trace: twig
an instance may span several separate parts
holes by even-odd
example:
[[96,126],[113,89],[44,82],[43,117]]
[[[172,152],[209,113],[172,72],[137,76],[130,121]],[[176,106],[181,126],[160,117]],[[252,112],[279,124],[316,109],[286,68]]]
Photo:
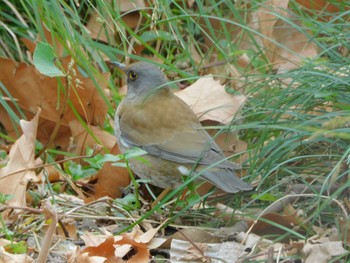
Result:
[[56,229],[58,221],[58,217],[56,212],[52,206],[51,207],[50,201],[47,200],[45,204],[45,208],[43,209],[43,213],[45,213],[45,215],[46,219],[50,219],[52,220],[42,242],[42,244],[37,260],[38,263],[46,263],[47,261],[47,257],[49,253],[50,247],[50,245]]
[[21,210],[30,212],[36,214],[41,214],[43,211],[43,209],[37,209],[29,207],[15,206],[1,206],[0,208],[0,212],[10,209],[13,210]]
[[85,204],[75,207],[64,214],[66,216],[72,213],[85,207],[90,206],[94,204],[102,202],[105,202],[111,199],[108,197],[103,197],[99,199],[86,204]]

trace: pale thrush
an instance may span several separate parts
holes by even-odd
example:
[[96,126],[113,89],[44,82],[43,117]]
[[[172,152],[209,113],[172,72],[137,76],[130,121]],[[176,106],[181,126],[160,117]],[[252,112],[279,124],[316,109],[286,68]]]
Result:
[[226,192],[232,193],[253,189],[250,185],[237,177],[234,171],[238,167],[226,159],[222,151],[200,123],[195,114],[188,105],[175,95],[167,84],[167,78],[156,66],[143,62],[132,64],[127,66],[118,62],[111,62],[127,74],[127,94],[117,109],[115,117],[115,132],[120,150],[124,152],[133,147],[138,147],[147,152],[142,161],[138,159],[129,159],[130,167],[140,178],[149,179],[151,184],[163,188],[175,188],[181,185],[185,176],[193,176],[199,172],[199,178],[204,179]]

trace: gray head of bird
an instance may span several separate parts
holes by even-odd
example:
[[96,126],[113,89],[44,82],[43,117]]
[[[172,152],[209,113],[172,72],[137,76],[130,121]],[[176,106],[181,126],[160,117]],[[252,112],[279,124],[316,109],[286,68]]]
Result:
[[126,98],[130,99],[149,96],[152,92],[156,92],[159,90],[169,89],[167,85],[167,78],[159,68],[152,64],[144,62],[139,62],[129,65],[125,65],[119,62],[114,62],[114,60],[111,64],[115,65],[125,73],[127,77],[127,83],[128,89],[127,93]]

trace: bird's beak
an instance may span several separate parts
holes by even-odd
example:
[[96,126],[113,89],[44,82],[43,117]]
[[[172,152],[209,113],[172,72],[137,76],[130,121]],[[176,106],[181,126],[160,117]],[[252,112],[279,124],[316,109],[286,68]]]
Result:
[[115,61],[110,61],[110,65],[111,64],[116,66],[124,72],[125,72],[125,69],[126,65],[122,63]]

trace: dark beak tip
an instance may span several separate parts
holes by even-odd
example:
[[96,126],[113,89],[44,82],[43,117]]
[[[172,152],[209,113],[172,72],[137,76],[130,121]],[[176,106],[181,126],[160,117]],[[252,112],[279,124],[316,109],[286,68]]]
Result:
[[124,71],[124,70],[126,66],[126,65],[117,61],[109,61],[109,63],[113,65],[118,67],[120,69]]

